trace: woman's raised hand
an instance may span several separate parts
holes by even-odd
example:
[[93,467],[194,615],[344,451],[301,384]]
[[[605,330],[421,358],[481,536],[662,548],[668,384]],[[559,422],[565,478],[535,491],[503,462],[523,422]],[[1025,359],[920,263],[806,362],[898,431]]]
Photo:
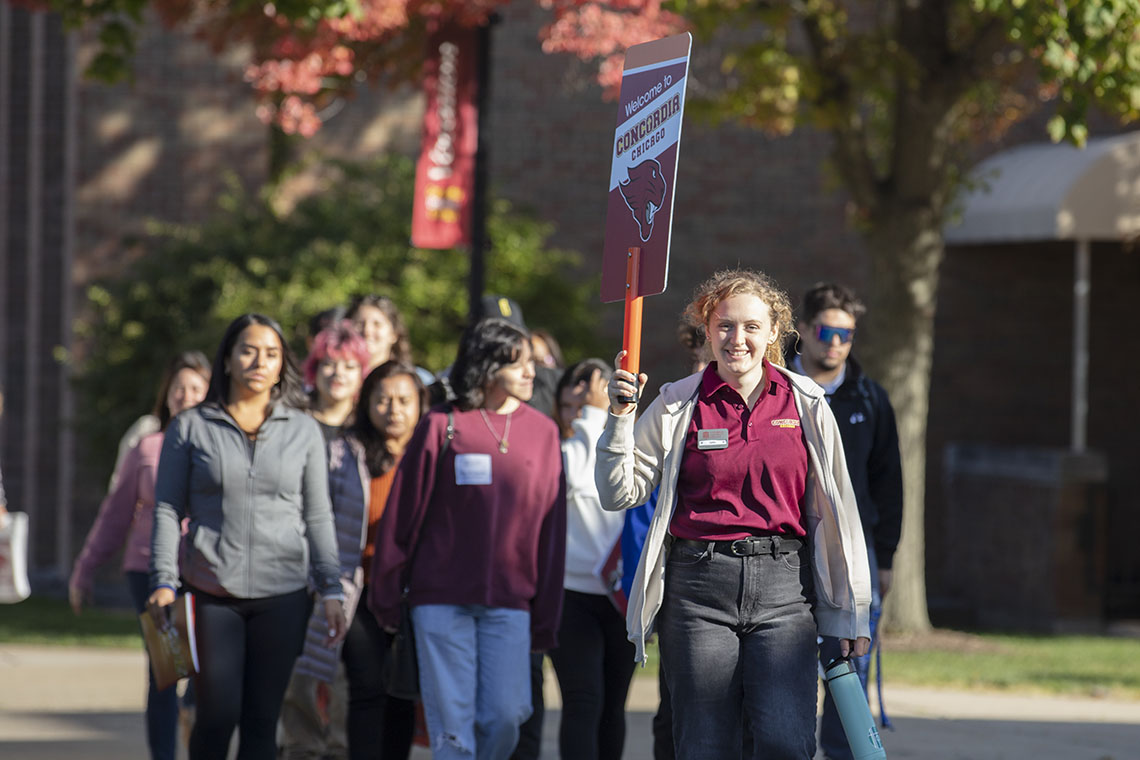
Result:
[[584,404],[604,409],[609,408],[608,381],[604,376],[602,370],[595,368],[591,373],[589,379],[584,382]]
[[610,412],[615,415],[624,415],[636,409],[640,391],[647,382],[647,375],[642,373],[636,377],[632,373],[620,368],[620,364],[627,352],[623,349],[615,357],[615,371],[608,384],[607,391],[610,403]]

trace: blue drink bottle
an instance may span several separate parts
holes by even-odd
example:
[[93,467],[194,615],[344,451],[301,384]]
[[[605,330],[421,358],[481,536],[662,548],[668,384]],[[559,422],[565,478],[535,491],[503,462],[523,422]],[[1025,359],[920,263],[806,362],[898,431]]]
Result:
[[886,760],[886,754],[869,708],[867,698],[853,663],[848,659],[835,659],[826,667],[824,676],[837,709],[838,714],[855,760]]

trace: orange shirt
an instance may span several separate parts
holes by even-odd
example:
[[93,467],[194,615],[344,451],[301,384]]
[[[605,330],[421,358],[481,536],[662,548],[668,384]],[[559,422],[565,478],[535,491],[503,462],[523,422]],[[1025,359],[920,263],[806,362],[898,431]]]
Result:
[[376,527],[380,520],[386,506],[390,490],[402,455],[399,455],[391,468],[381,476],[372,478],[370,482],[370,491],[367,540],[362,552],[362,566],[366,583],[370,577],[372,559],[375,553],[375,547]]

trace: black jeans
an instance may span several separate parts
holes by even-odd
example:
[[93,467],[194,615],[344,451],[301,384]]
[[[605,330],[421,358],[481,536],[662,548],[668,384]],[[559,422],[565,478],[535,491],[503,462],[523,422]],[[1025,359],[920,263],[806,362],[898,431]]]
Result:
[[664,670],[659,661],[658,668],[659,704],[658,708],[652,719],[653,751],[654,760],[675,760],[672,727],[672,709],[666,680],[664,676]]
[[[388,655],[391,637],[381,629],[373,614],[362,601],[355,615],[343,645],[342,654],[349,686],[349,699],[347,727],[350,760],[406,760],[410,753],[414,734],[415,716],[414,702],[388,696],[385,689],[385,661]],[[361,600],[369,598],[366,587]]]
[[287,594],[251,599],[219,597],[195,591],[195,612],[200,671],[195,680],[197,711],[189,747],[190,760],[214,760],[225,758],[235,726],[240,731],[238,760],[273,760],[276,756],[276,726],[286,688],[296,659],[301,651],[313,601],[305,588]]
[[663,605],[657,619],[661,658],[673,710],[674,747],[678,760],[716,760],[739,755],[747,726],[751,730],[752,746],[743,756],[751,760],[811,760],[815,753],[817,662],[816,628],[812,607],[815,596],[807,547],[793,554],[734,557],[677,541],[668,554]]
[[568,760],[620,760],[625,738],[625,703],[635,666],[635,648],[627,638],[625,621],[608,597],[600,594],[588,594],[567,590],[564,594],[563,610],[558,637],[559,647],[549,652],[558,678],[563,707],[559,738],[561,757]]

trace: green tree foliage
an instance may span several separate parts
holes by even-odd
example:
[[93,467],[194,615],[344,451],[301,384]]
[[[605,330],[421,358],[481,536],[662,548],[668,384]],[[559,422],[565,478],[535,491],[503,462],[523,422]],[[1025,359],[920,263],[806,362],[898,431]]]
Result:
[[[104,472],[109,470],[118,437],[138,415],[149,409],[164,364],[177,350],[200,349],[211,358],[226,324],[241,313],[258,310],[280,321],[298,355],[302,357],[308,318],[361,292],[389,296],[400,309],[410,332],[415,362],[436,371],[450,364],[468,313],[466,252],[417,250],[409,245],[413,179],[413,164],[404,158],[388,158],[365,164],[338,163],[326,188],[301,201],[287,214],[274,211],[271,194],[251,195],[234,186],[221,200],[221,210],[211,222],[195,227],[157,226],[142,244],[143,252],[121,275],[90,287],[88,308],[76,327],[88,350],[77,372],[81,431]],[[598,335],[597,283],[566,275],[582,270],[579,254],[547,246],[552,227],[514,211],[506,201],[494,200],[488,224],[491,243],[486,272],[488,292],[507,294],[520,304],[529,326],[549,328],[559,339],[570,359],[603,352]]]

